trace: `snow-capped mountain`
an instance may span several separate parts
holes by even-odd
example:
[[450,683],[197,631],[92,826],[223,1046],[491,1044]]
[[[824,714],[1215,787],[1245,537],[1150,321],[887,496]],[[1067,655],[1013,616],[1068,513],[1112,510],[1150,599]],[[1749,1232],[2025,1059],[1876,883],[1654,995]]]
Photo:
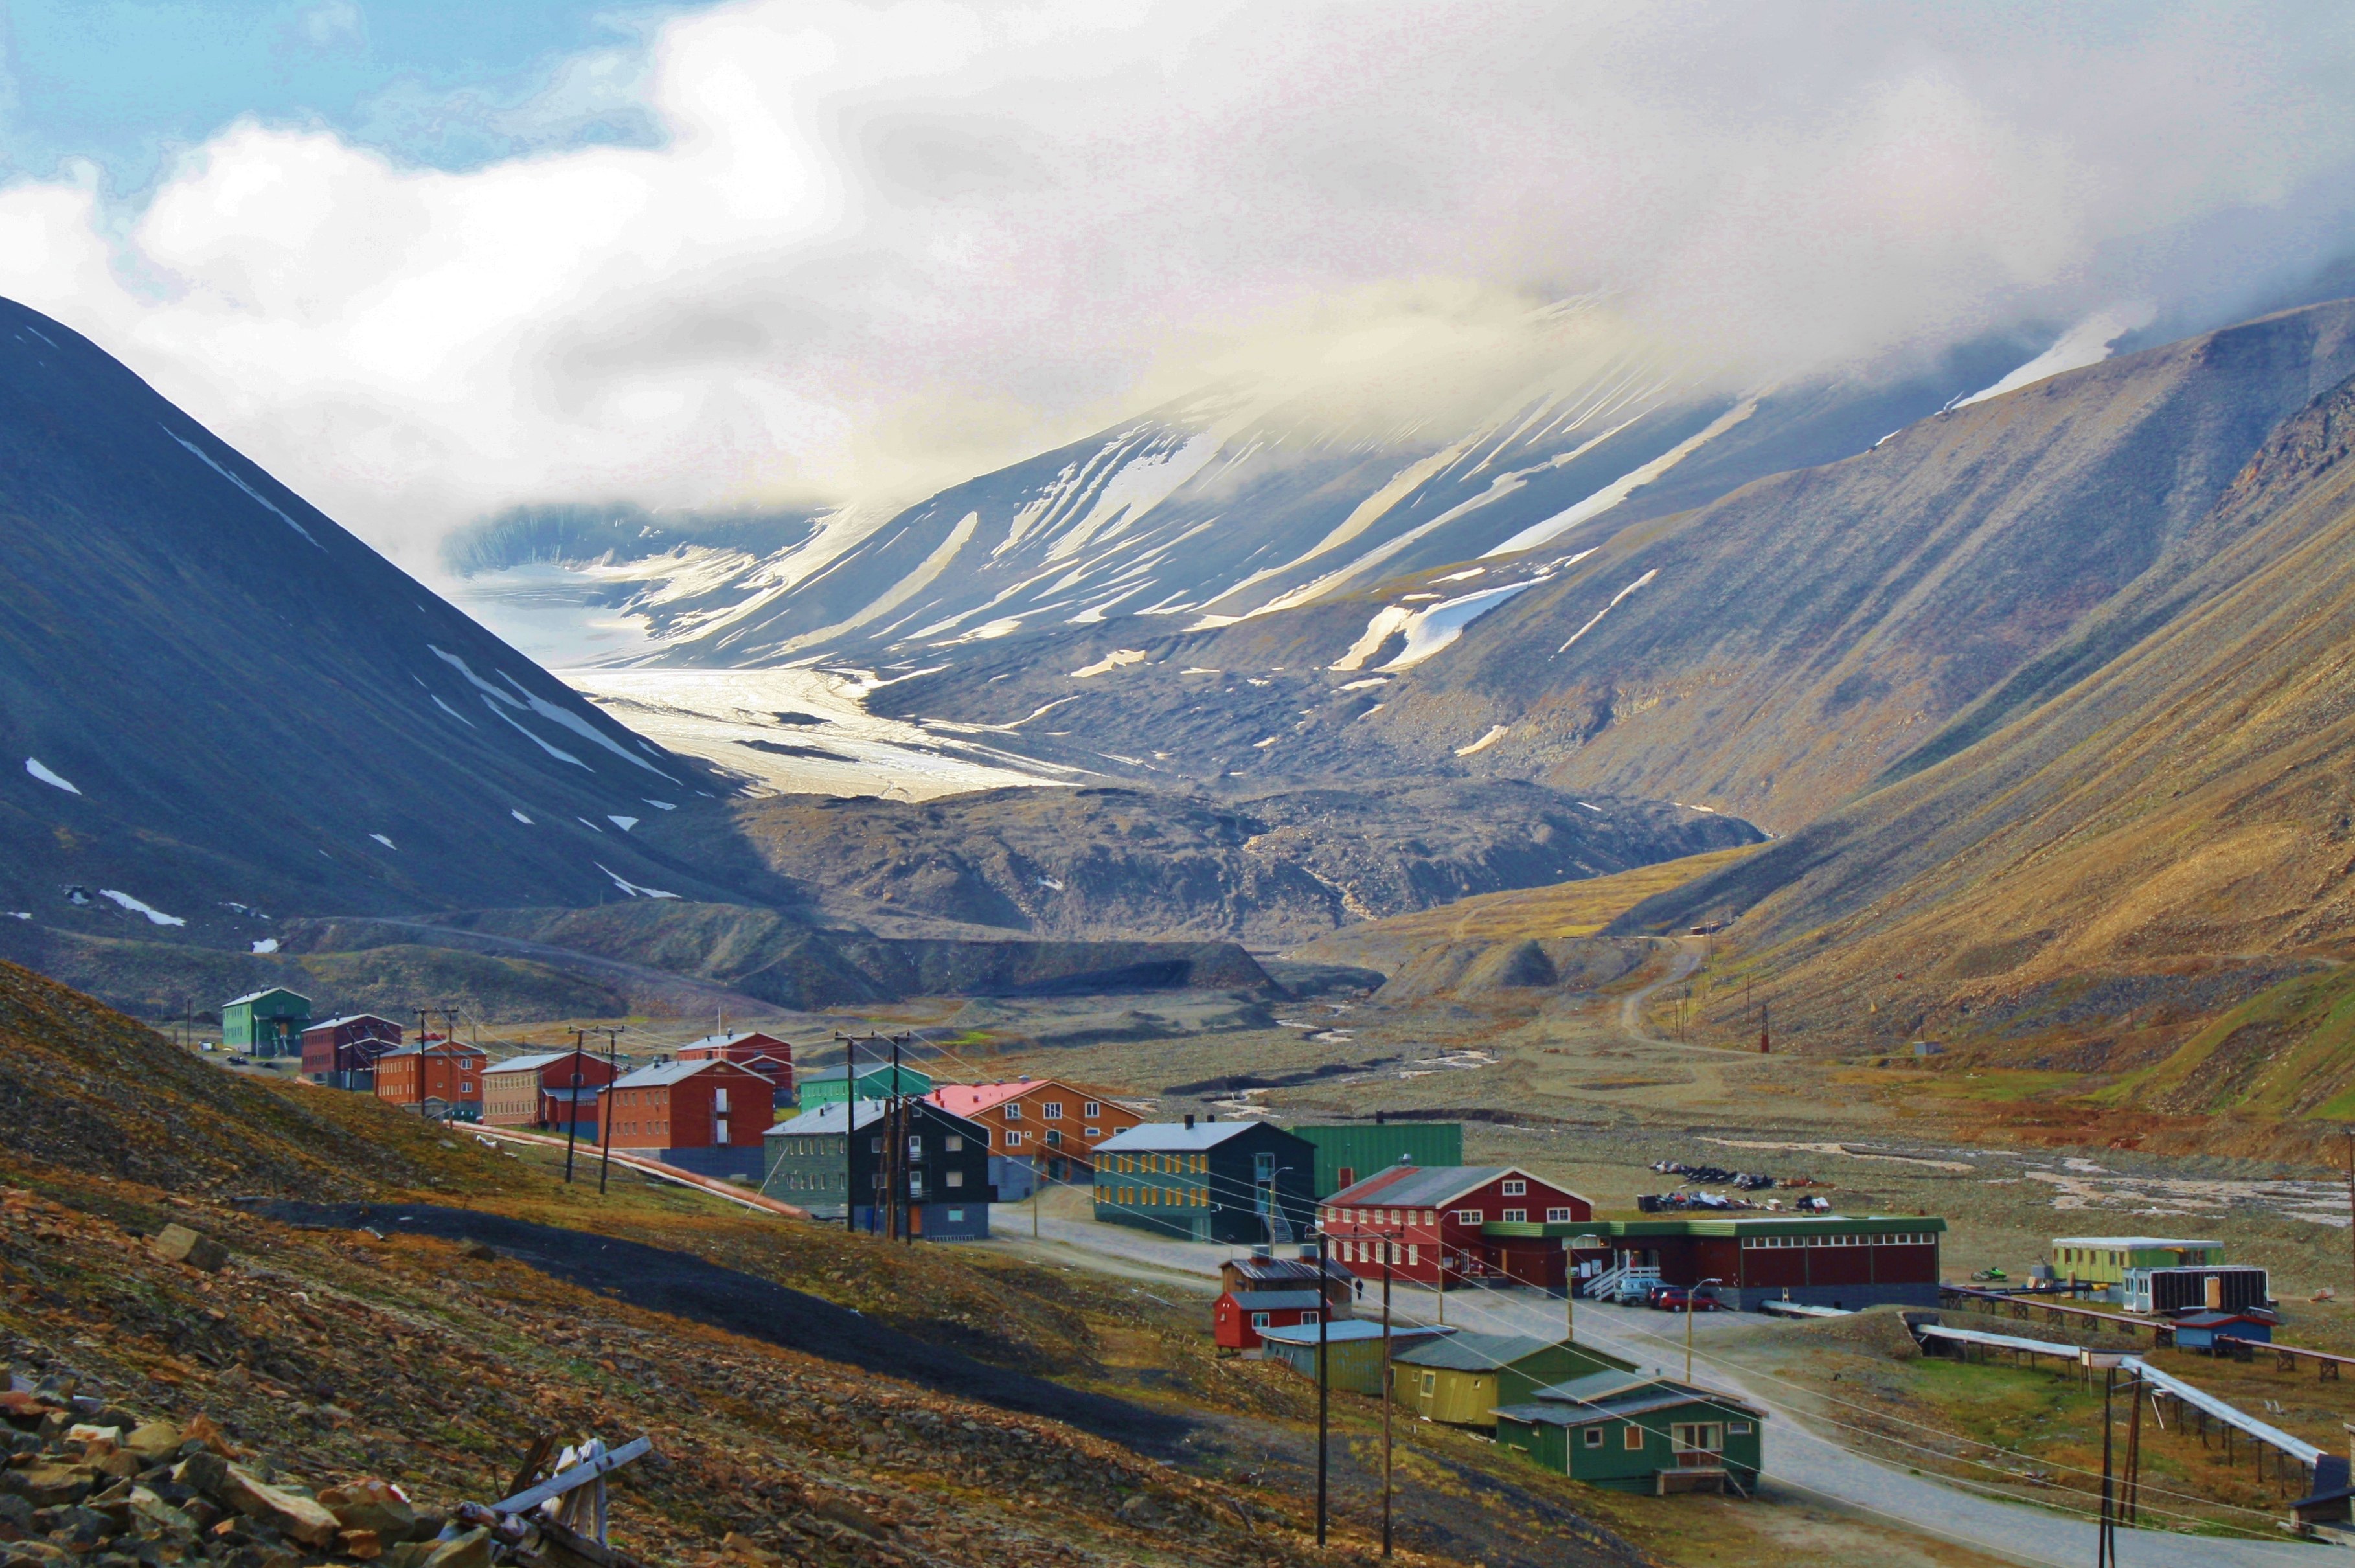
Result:
[[932,662],[957,648],[1024,632],[1146,615],[1168,630],[1263,613],[1450,563],[1544,549],[1572,536],[1694,507],[1764,475],[1844,457],[1994,379],[2036,351],[2031,340],[2009,336],[1976,345],[1912,376],[1842,379],[1785,388],[1715,389],[1692,368],[1634,353],[1578,352],[1458,421],[1337,420],[1316,400],[1225,389],[1183,400],[1050,453],[946,489],[900,511],[780,516],[775,548],[762,551],[741,528],[724,539],[687,521],[637,536],[625,520],[561,549],[471,531],[449,553],[462,603],[526,640],[553,605],[551,662],[761,667],[822,656],[872,667]]

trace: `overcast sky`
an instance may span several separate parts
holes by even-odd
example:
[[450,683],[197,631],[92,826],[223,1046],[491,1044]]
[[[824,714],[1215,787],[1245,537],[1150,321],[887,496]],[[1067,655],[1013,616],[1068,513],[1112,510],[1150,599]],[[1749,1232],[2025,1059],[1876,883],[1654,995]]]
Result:
[[396,5],[358,0],[8,0],[1,100],[0,289],[88,334],[283,479],[410,565],[451,525],[511,501],[615,498],[681,506],[904,496],[1033,453],[1215,376],[1248,372],[1346,389],[1378,372],[1525,356],[1533,308],[1599,291],[1618,330],[1752,379],[1853,361],[2014,322],[2228,310],[2355,248],[2355,25],[2341,6],[1369,4],[860,4],[841,0],[597,8],[541,0]]

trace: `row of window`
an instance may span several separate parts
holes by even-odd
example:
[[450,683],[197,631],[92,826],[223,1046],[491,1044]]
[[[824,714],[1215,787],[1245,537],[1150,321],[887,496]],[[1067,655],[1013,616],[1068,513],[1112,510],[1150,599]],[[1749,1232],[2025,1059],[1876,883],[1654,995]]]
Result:
[[[1065,1104],[1059,1101],[1041,1102],[1039,1108],[1041,1119],[1059,1120],[1064,1118]],[[1002,1106],[1004,1120],[1016,1121],[1023,1119],[1023,1108],[1020,1101],[1008,1101]],[[1088,1101],[1082,1104],[1082,1117],[1091,1119],[1100,1117],[1102,1113],[1101,1102]],[[1092,1127],[1087,1130],[1090,1136],[1097,1136],[1098,1129]]]
[[[785,1140],[785,1154],[804,1156],[839,1155],[841,1151],[840,1140],[830,1135],[788,1136]],[[963,1152],[965,1139],[960,1135],[950,1134],[942,1136],[943,1152],[952,1154]],[[909,1152],[911,1159],[921,1159],[922,1156],[922,1135],[910,1135]],[[882,1137],[878,1135],[870,1138],[870,1150],[879,1154],[882,1150]]]
[[1205,1174],[1208,1170],[1207,1154],[1112,1153],[1102,1157],[1108,1170],[1124,1174]]
[[1744,1249],[1765,1249],[1881,1245],[1932,1245],[1936,1243],[1936,1233],[1889,1233],[1881,1234],[1793,1235],[1789,1236],[1750,1236],[1742,1238],[1742,1243]]
[[[1412,1225],[1436,1226],[1441,1220],[1437,1211],[1370,1210],[1352,1208],[1325,1211],[1324,1222],[1328,1231],[1336,1225]],[[1483,1210],[1467,1209],[1452,1211],[1452,1218],[1459,1224],[1476,1227],[1487,1222],[1488,1217]],[[1529,1219],[1529,1210],[1518,1207],[1503,1208],[1496,1218],[1505,1223],[1527,1223]],[[1543,1211],[1546,1223],[1570,1223],[1575,1220],[1572,1209],[1564,1205]]]
[[[1722,1453],[1725,1435],[1748,1435],[1753,1429],[1749,1422],[1673,1424],[1668,1435],[1671,1448],[1679,1453]],[[1617,1426],[1625,1451],[1641,1452],[1661,1433],[1633,1423],[1591,1424],[1582,1429],[1582,1446],[1599,1450],[1606,1445],[1608,1429]]]
[[[830,1192],[839,1190],[840,1183],[834,1179],[837,1173],[788,1170],[781,1174],[783,1189],[802,1192]],[[965,1173],[960,1170],[950,1170],[943,1174],[943,1187],[949,1189],[962,1189]],[[921,1198],[925,1179],[922,1172],[910,1172],[911,1193]],[[884,1174],[878,1172],[871,1175],[871,1185],[879,1190],[885,1187]]]
[[1380,1255],[1382,1248],[1387,1247],[1391,1253],[1388,1262],[1394,1265],[1403,1263],[1410,1267],[1419,1264],[1420,1245],[1411,1243],[1402,1244],[1392,1242],[1372,1242],[1361,1239],[1342,1238],[1337,1241],[1341,1261],[1345,1263],[1377,1264],[1386,1261]]
[[1114,1203],[1125,1207],[1143,1205],[1179,1206],[1203,1208],[1211,1207],[1208,1187],[1114,1186],[1100,1183],[1094,1187],[1094,1200],[1099,1203]]

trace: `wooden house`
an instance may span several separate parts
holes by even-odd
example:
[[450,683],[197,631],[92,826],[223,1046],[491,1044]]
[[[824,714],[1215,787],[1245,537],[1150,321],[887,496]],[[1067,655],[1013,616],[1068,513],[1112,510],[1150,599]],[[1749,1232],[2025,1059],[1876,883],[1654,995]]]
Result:
[[312,1021],[310,999],[282,987],[268,987],[230,1000],[222,1006],[223,1047],[229,1052],[272,1058],[298,1054],[302,1049],[301,1039]]
[[720,1059],[691,1061],[659,1061],[614,1079],[599,1097],[600,1141],[709,1177],[761,1176],[762,1139],[773,1121],[772,1083],[748,1068]]
[[362,1013],[336,1018],[308,1026],[301,1034],[304,1073],[314,1082],[347,1090],[372,1090],[375,1063],[381,1055],[402,1045],[405,1032],[400,1024],[378,1016]]
[[1664,1284],[1696,1287],[1708,1280],[1710,1292],[1728,1307],[1748,1310],[1772,1300],[1851,1310],[1883,1305],[1935,1307],[1939,1300],[1941,1218],[1735,1212],[1597,1221],[1548,1228],[1550,1233],[1579,1246],[1582,1268],[1600,1268],[1604,1281],[1618,1269],[1655,1270]]
[[1540,1389],[1600,1371],[1624,1371],[1629,1364],[1614,1357],[1567,1341],[1550,1342],[1531,1337],[1462,1332],[1393,1355],[1393,1397],[1423,1418],[1460,1425],[1493,1425],[1497,1408],[1526,1402]]
[[1448,1288],[1471,1281],[1524,1285],[1557,1291],[1567,1288],[1566,1259],[1561,1235],[1544,1227],[1572,1225],[1593,1216],[1589,1200],[1519,1168],[1457,1166],[1430,1168],[1397,1163],[1332,1193],[1320,1209],[1320,1222],[1338,1263],[1364,1279],[1380,1279],[1387,1267],[1394,1279]]
[[488,1065],[484,1071],[484,1121],[494,1125],[552,1128],[561,1134],[577,1122],[574,1136],[595,1139],[598,1132],[597,1102],[602,1089],[617,1075],[615,1067],[605,1059],[577,1048],[570,1051],[519,1056]]
[[1188,1115],[1182,1123],[1144,1123],[1097,1146],[1093,1209],[1098,1221],[1126,1224],[1196,1241],[1239,1244],[1287,1242],[1312,1223],[1314,1147],[1273,1125],[1255,1121],[1202,1121]]
[[[845,1149],[846,1107],[838,1100],[775,1125],[764,1136],[762,1193],[807,1210],[815,1219],[842,1221],[847,1195],[856,1190],[860,1200],[849,1221],[853,1228],[879,1232],[884,1230],[887,1171],[883,1128],[886,1102],[859,1101],[849,1130],[854,1147]],[[922,1100],[909,1102],[900,1196],[912,1215],[910,1233],[929,1240],[987,1239],[993,1194],[987,1183],[990,1156],[980,1126]]]
[[[990,1135],[992,1154],[1026,1164],[1049,1181],[1083,1183],[1092,1179],[1096,1148],[1105,1140],[1144,1122],[1142,1114],[1113,1099],[1106,1091],[1058,1080],[1023,1077],[1010,1082],[937,1086],[927,1096],[934,1104],[985,1125]],[[1001,1189],[1011,1185],[1001,1179]]]
[[433,1119],[480,1120],[485,1056],[480,1050],[460,1043],[433,1040],[400,1046],[377,1058],[374,1093],[385,1102]]
[[[1382,1326],[1378,1320],[1347,1319],[1324,1325],[1327,1383],[1331,1389],[1378,1398],[1385,1383]],[[1317,1377],[1318,1325],[1310,1323],[1290,1328],[1271,1327],[1261,1333],[1261,1353],[1265,1360],[1281,1361],[1312,1381]],[[1390,1351],[1391,1358],[1455,1331],[1445,1327],[1392,1323]]]
[[1603,1371],[1538,1390],[1532,1398],[1495,1411],[1496,1440],[1549,1469],[1596,1486],[1657,1494],[1699,1491],[1753,1494],[1763,1460],[1764,1411],[1730,1396],[1632,1371]]

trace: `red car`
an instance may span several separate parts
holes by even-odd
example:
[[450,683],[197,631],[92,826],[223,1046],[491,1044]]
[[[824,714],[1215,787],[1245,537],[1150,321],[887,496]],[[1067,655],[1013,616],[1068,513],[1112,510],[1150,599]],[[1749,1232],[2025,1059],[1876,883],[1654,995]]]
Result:
[[1660,1287],[1653,1293],[1650,1305],[1657,1309],[1670,1312],[1717,1311],[1722,1309],[1722,1305],[1713,1295],[1688,1287],[1671,1285]]

